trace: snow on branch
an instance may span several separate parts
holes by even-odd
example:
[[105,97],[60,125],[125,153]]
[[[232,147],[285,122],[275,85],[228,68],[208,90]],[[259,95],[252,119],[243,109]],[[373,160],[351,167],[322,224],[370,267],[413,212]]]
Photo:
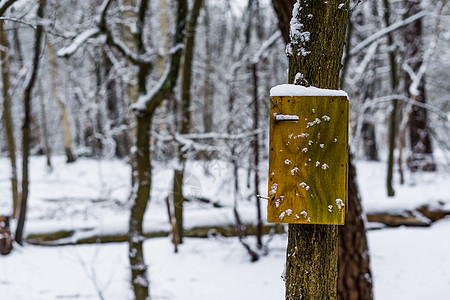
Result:
[[395,23],[381,30],[370,36],[363,41],[357,45],[350,51],[349,55],[351,56],[356,54],[363,49],[378,39],[389,33],[394,31],[411,23],[427,15],[427,12],[423,11],[421,12],[416,14],[401,21]]
[[264,54],[268,51],[266,50],[271,47],[273,43],[275,43],[281,36],[281,31],[279,30],[277,30],[274,34],[265,41],[263,43],[260,48],[256,53],[251,61],[252,64],[255,64],[259,62]]
[[86,30],[76,37],[70,45],[66,47],[62,48],[57,51],[57,56],[62,57],[68,57],[72,55],[90,38],[96,36],[101,32],[98,28],[91,28]]
[[403,65],[404,70],[407,72],[410,77],[412,82],[408,88],[409,92],[413,97],[417,97],[420,93],[419,90],[419,86],[426,71],[428,67],[430,61],[436,49],[437,43],[439,38],[440,30],[440,20],[442,15],[442,11],[447,1],[442,1],[441,5],[438,9],[437,14],[436,12],[435,31],[434,37],[432,40],[429,47],[424,55],[422,63],[417,71],[418,72],[414,72],[410,66],[405,62]]
[[221,147],[219,147],[198,143],[190,139],[186,138],[182,135],[181,134],[177,134],[170,136],[164,136],[159,134],[155,132],[152,132],[152,136],[156,139],[165,142],[169,142],[174,141],[178,143],[183,146],[181,149],[182,152],[186,152],[190,150],[195,151],[202,151],[213,152],[221,151],[225,150]]
[[219,133],[215,132],[196,134],[185,134],[181,135],[185,138],[190,139],[216,139],[233,140],[237,140],[261,134],[264,131],[261,129],[253,131],[240,133],[239,134],[235,134]]
[[228,80],[230,80],[234,76],[236,71],[240,68],[244,66],[250,61],[251,64],[255,64],[259,62],[269,47],[270,48],[281,36],[281,32],[277,31],[265,41],[263,43],[260,48],[255,54],[251,60],[250,58],[251,56],[249,51],[247,51],[247,53],[241,57],[241,59],[233,63],[230,68],[228,74],[229,72]]
[[174,141],[178,143],[183,146],[181,150],[183,153],[190,150],[195,151],[208,151],[212,152],[219,151],[224,151],[224,148],[211,145],[209,145],[194,141],[195,140],[204,140],[208,139],[217,140],[221,139],[224,140],[240,140],[263,133],[262,128],[257,130],[235,134],[220,133],[214,132],[209,133],[191,134],[179,134],[177,133],[173,135],[162,135],[152,131],[152,136],[156,138],[157,140],[165,142],[170,142]]
[[170,72],[170,64],[171,63],[167,64],[165,70],[163,74],[159,80],[151,89],[148,93],[139,95],[138,100],[134,103],[131,106],[131,110],[137,112],[143,112],[147,110],[147,107],[154,98],[156,98],[157,94],[162,90],[165,83],[166,82]]
[[167,64],[163,75],[153,88],[147,93],[143,95],[139,95],[138,101],[131,106],[131,110],[138,114],[142,114],[146,113],[153,114],[154,110],[160,105],[162,101],[172,93],[177,81],[181,63],[182,50],[184,49],[183,43],[185,35],[185,31],[187,11],[186,7],[188,2],[185,0],[178,0],[177,15],[177,23],[175,27],[176,29],[173,37],[173,41],[170,50],[169,62]]

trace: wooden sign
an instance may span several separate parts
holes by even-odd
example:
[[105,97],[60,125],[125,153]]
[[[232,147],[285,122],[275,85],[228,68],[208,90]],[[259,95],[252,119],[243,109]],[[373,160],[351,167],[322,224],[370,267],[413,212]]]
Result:
[[275,223],[333,224],[342,226],[345,222],[345,213],[347,208],[348,146],[348,99],[346,93],[342,91],[328,90],[292,85],[275,86],[271,91],[269,149],[268,222]]

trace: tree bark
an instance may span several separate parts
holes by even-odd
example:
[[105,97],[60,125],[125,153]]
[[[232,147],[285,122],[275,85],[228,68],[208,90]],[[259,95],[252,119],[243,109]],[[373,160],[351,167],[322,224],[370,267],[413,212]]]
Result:
[[[257,65],[255,62],[251,67],[252,71],[253,83],[253,122],[253,129],[254,131],[258,130],[259,126],[259,111],[258,88],[258,78]],[[253,158],[254,180],[254,195],[259,195],[259,180],[260,182],[259,173],[259,157],[260,153],[259,148],[259,141],[260,135],[255,135],[253,142]],[[262,216],[260,198],[256,197],[257,222],[256,227],[256,232],[257,246],[260,250],[263,246],[262,239],[262,229],[263,225],[262,220]]]
[[204,97],[203,122],[204,132],[206,133],[212,131],[213,121],[212,115],[213,101],[213,96],[214,90],[212,86],[213,82],[209,79],[213,71],[212,68],[212,53],[213,47],[211,47],[210,38],[210,24],[209,13],[206,0],[204,3],[204,15],[205,37],[205,48],[206,52],[205,63],[204,88]]
[[[11,166],[11,180],[13,208],[12,215],[13,218],[18,218],[20,193],[18,186],[16,154],[16,149],[14,135],[14,128],[11,113],[11,100],[9,92],[10,88],[10,73],[8,53],[5,51],[0,51],[1,70],[2,80],[3,111],[3,123]],[[6,49],[8,48],[4,25],[4,21],[0,19],[0,45]]]
[[[339,89],[339,75],[348,19],[348,4],[340,9],[338,7],[341,1],[332,1],[324,2],[299,0],[294,6],[293,16],[297,15],[298,24],[298,31],[290,32],[291,43],[286,46],[289,59],[289,72],[288,77],[289,83],[295,83],[307,86],[312,85],[316,87],[328,89]],[[303,299],[336,299],[337,295],[338,231],[336,225],[307,225],[289,224],[286,266],[286,300]],[[296,78],[301,80],[295,82]]]
[[[15,239],[17,243],[22,244],[23,232],[26,217],[28,194],[28,186],[29,182],[28,165],[30,150],[29,140],[30,136],[31,110],[31,96],[35,83],[39,66],[40,52],[42,38],[43,26],[39,24],[36,27],[35,35],[34,54],[31,73],[28,81],[27,81],[23,96],[24,114],[22,129],[22,188],[20,208],[15,235]],[[39,5],[37,11],[37,17],[42,19],[44,15],[44,11],[46,0],[39,0]]]
[[[413,105],[410,115],[404,117],[409,117],[409,124],[410,142],[411,156],[408,160],[408,167],[413,171],[421,170],[428,171],[436,171],[436,164],[434,163],[432,146],[430,136],[430,128],[428,127],[427,110],[423,107]],[[423,62],[422,19],[419,19],[405,27],[404,34],[406,54],[406,60],[412,69],[416,74]],[[409,1],[404,1],[405,9],[405,13],[404,18],[407,18],[422,11],[420,0]],[[423,75],[418,88],[419,92],[418,97],[413,97],[415,101],[426,104],[425,79]],[[405,92],[408,97],[412,98],[409,90],[412,80],[408,74],[405,74]]]
[[[339,272],[339,279],[336,284],[337,272],[337,239],[338,231],[336,226],[320,225],[299,225],[291,224],[289,227],[286,272],[286,299],[301,299],[335,299],[342,296],[342,300],[350,299],[340,292],[344,288],[341,283],[353,280],[347,273]],[[347,7],[342,10],[337,9],[340,1],[330,1],[326,3],[315,1],[301,1],[309,6],[303,6],[299,14],[304,26],[304,31],[310,32],[310,40],[315,42],[308,42],[298,46],[304,47],[306,51],[311,51],[305,58],[303,55],[297,56],[293,50],[294,57],[290,57],[289,83],[293,83],[296,73],[303,73],[303,83],[319,87],[337,89],[339,81],[339,72],[348,14]],[[289,31],[292,7],[296,0],[272,0],[273,5],[277,13],[280,27],[285,41],[289,43]],[[352,236],[365,239],[365,230],[364,223],[357,226],[351,225],[362,218],[362,211],[355,206],[346,218],[347,225],[340,230],[341,235],[346,234]],[[356,176],[349,176],[349,205],[353,206],[355,202],[360,203],[359,196],[356,191]],[[342,256],[346,249],[354,246],[349,239],[340,238],[339,265],[351,262]],[[359,264],[362,259],[366,259],[368,264],[368,252],[366,247],[361,257],[351,255],[352,262]],[[364,285],[359,286],[359,290],[371,290],[371,286],[367,280]],[[352,175],[353,164],[349,159],[349,175]],[[365,271],[358,269],[358,274],[363,275]],[[308,17],[310,13],[313,17],[308,23]],[[339,269],[345,271],[345,265]],[[363,294],[362,292],[354,291],[353,293]],[[311,257],[312,252],[317,254]],[[327,41],[326,45],[323,41]]]
[[356,172],[352,162],[352,156],[349,154],[349,164],[348,175],[349,179],[348,194],[348,212],[346,218],[346,224],[339,228],[339,249],[338,280],[338,295],[337,299],[344,300],[373,300],[372,287],[372,277],[370,267],[370,258],[368,252],[367,238],[365,232],[365,219],[359,198],[359,192],[356,183]]
[[[181,123],[180,134],[185,134],[189,133],[192,126],[191,115],[191,87],[192,69],[197,21],[203,0],[195,0],[193,6],[189,20],[186,27],[186,35],[184,59],[181,84]],[[183,234],[184,230],[183,223],[183,188],[184,168],[186,160],[185,153],[182,152],[182,147],[181,144],[178,148],[178,165],[174,172],[173,192],[174,212],[177,228],[178,240],[179,244],[183,242]]]
[[[398,101],[393,99],[392,104],[392,108],[389,119],[389,150],[388,159],[387,182],[387,193],[390,197],[395,195],[395,191],[393,187],[393,176],[394,154],[395,147],[396,141],[397,125],[397,111]],[[391,77],[391,88],[393,93],[395,93],[397,89],[398,85],[398,80],[396,59],[396,55],[392,47],[394,43],[393,40],[392,33],[387,33],[387,45],[390,50],[389,53],[389,58]],[[390,5],[389,0],[383,0],[384,8],[384,19],[385,25],[387,28],[390,24]]]

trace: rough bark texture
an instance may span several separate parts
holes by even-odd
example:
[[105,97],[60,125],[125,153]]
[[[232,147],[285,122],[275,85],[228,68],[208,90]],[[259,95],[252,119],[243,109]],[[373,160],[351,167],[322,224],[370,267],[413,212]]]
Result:
[[[337,264],[336,259],[338,255],[333,255],[327,260],[333,263],[325,265],[329,267],[327,271],[320,265],[314,274],[308,276],[305,271],[309,271],[309,265],[327,259],[327,255],[321,256],[307,257],[315,250],[317,254],[325,248],[330,249],[337,247],[337,226],[313,225],[289,225],[289,232],[286,281],[286,299],[300,299],[300,293],[304,299],[336,299],[336,284],[327,287],[328,295],[321,294],[322,287],[314,289],[312,285],[317,286],[318,282],[313,279],[322,277],[316,272],[330,272],[334,274],[333,279],[324,275],[323,279],[331,279],[336,280]],[[311,39],[319,43],[314,44],[319,50],[311,50],[310,43],[305,44],[305,50],[310,51],[309,57],[310,65],[300,62],[298,66],[290,62],[289,82],[293,82],[297,72],[308,74],[302,69],[316,70],[317,76],[304,76],[309,84],[324,88],[332,88],[336,89],[339,81],[340,62],[345,34],[345,29],[347,22],[348,12],[344,10],[330,13],[322,12],[327,8],[336,10],[340,1],[328,1],[328,5],[314,1],[300,1],[308,3],[310,7],[303,9],[300,13],[300,17],[312,14],[316,26],[326,31],[336,31],[334,37],[322,36],[315,36],[309,26],[314,24],[310,24],[303,30],[311,32]],[[272,2],[278,16],[280,27],[286,42],[289,42],[289,24],[291,17],[292,7],[296,0],[273,0]],[[340,233],[359,238],[365,239],[365,230],[364,223],[355,226],[351,224],[362,219],[361,210],[356,208],[361,206],[355,206],[355,210],[347,216],[347,226],[341,228]],[[356,187],[356,176],[349,176],[349,206],[353,206],[355,201],[360,203]],[[318,238],[326,238],[328,242],[320,244],[321,248],[313,248],[309,251],[301,250],[312,241],[319,241]],[[363,251],[351,251],[355,254],[359,253],[364,256],[353,255],[349,258],[359,266],[361,259],[368,259],[367,249]],[[349,239],[341,238],[339,254],[343,256],[344,249],[353,247]],[[341,272],[338,282],[338,290],[345,288],[340,285],[344,282],[351,281],[355,278]],[[329,59],[336,59],[332,64],[322,60],[314,61],[313,57],[323,55]],[[359,286],[359,290],[371,290],[371,285],[369,281],[358,281],[367,284]],[[350,263],[348,259],[342,257],[339,264]],[[301,273],[293,273],[287,270],[293,267]],[[349,160],[349,174],[353,168],[351,160]],[[346,294],[339,292],[343,300],[352,298],[345,298]],[[365,274],[364,270],[358,269],[359,274]],[[306,254],[302,255],[288,255],[291,253]],[[300,240],[308,242],[299,245]],[[326,72],[331,75],[319,75]],[[308,288],[312,294],[307,294]],[[311,8],[318,11],[311,12]],[[318,63],[325,63],[324,67]],[[360,296],[364,294],[357,291]],[[304,266],[303,270],[298,266]],[[336,47],[337,51],[332,51]],[[300,56],[296,58],[301,60]],[[345,266],[341,269],[345,270]]]
[[295,2],[296,4],[296,0],[272,0],[272,2],[273,6],[278,18],[278,23],[284,40],[287,44],[290,40],[289,34],[290,30],[290,21],[292,17],[292,9]]
[[[27,81],[23,96],[24,114],[22,129],[22,187],[21,200],[16,232],[15,233],[15,241],[20,244],[22,243],[23,231],[26,217],[28,194],[28,175],[28,163],[30,151],[30,134],[31,112],[31,96],[35,83],[38,71],[43,28],[43,25],[37,25],[35,33],[34,55],[33,60],[31,74],[28,81]],[[44,8],[47,0],[39,0],[39,5],[37,11],[37,18],[43,18],[44,14]]]
[[[433,153],[430,136],[430,129],[428,128],[427,111],[425,108],[414,105],[410,114],[409,119],[410,144],[411,156],[408,160],[408,167],[413,171],[421,170],[428,171],[436,171],[436,166],[433,159]],[[405,27],[404,33],[406,56],[406,60],[414,72],[418,71],[423,62],[422,19],[419,19]],[[412,0],[404,1],[405,5],[405,12],[404,19],[421,12],[421,0]],[[426,103],[425,82],[425,78],[423,75],[418,87],[419,95],[413,99],[422,103]],[[407,73],[405,76],[405,91],[408,97],[410,97],[409,88],[412,82],[410,77]]]
[[[8,150],[11,166],[11,177],[13,209],[12,217],[14,218],[18,217],[20,192],[19,194],[17,172],[16,153],[15,155],[16,149],[15,144],[13,123],[11,113],[11,99],[9,94],[10,84],[10,74],[8,53],[5,51],[0,51],[1,70],[2,80],[3,111],[3,115],[2,116]],[[0,19],[0,45],[6,49],[8,48],[4,25],[4,21]]]
[[372,280],[366,235],[365,232],[365,223],[359,197],[359,192],[356,183],[356,172],[352,162],[352,158],[350,154],[348,174],[349,179],[348,212],[345,226],[339,227],[339,260],[338,269],[339,273],[338,278],[338,299],[343,300],[373,300],[372,289]]
[[[289,72],[288,79],[289,83],[295,83],[305,85],[312,85],[320,88],[339,89],[339,77],[348,17],[347,5],[341,9],[337,9],[341,1],[311,1],[299,0],[294,7],[294,15],[297,8],[299,28],[298,32],[290,32],[291,43],[286,46],[289,59]],[[286,300],[303,299],[336,299],[337,288],[338,236],[337,226],[331,225],[301,225],[289,224],[286,266]],[[309,37],[302,34],[309,31]],[[301,80],[295,82],[296,77]]]

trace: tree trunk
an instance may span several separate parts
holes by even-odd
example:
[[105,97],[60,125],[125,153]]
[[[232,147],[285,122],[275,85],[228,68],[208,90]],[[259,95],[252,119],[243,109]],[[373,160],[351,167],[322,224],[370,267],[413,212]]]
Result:
[[212,118],[213,96],[214,90],[212,86],[213,82],[210,78],[213,71],[212,68],[212,48],[210,42],[210,25],[209,14],[206,1],[204,4],[204,15],[205,37],[205,48],[206,52],[205,63],[204,88],[204,99],[203,120],[204,132],[206,133],[212,131],[212,124],[213,126]]
[[[147,267],[145,264],[143,252],[143,219],[147,205],[150,200],[150,195],[152,175],[150,152],[150,142],[151,124],[156,108],[160,106],[164,99],[171,95],[176,84],[180,67],[181,55],[181,51],[179,50],[172,53],[168,71],[160,81],[159,89],[150,95],[147,95],[146,84],[146,77],[149,72],[151,65],[147,63],[138,64],[138,75],[137,75],[139,95],[148,99],[145,103],[145,107],[135,108],[137,127],[135,156],[137,180],[134,184],[137,188],[134,197],[134,202],[131,209],[128,238],[129,238],[129,255],[131,270],[131,280],[136,300],[147,300],[149,297],[149,285],[147,273]],[[187,10],[187,0],[177,0],[177,11],[175,32],[173,38],[173,47],[182,43],[183,44]],[[141,1],[137,15],[137,28],[143,29],[148,4],[148,1]],[[143,34],[142,29],[136,33],[137,48],[140,53],[144,52]]]
[[[398,101],[393,99],[392,104],[392,108],[389,119],[389,150],[388,159],[387,182],[387,193],[390,197],[395,195],[395,191],[393,187],[393,176],[394,154],[395,147],[396,141],[397,123],[397,111]],[[394,42],[393,41],[392,33],[387,33],[387,45],[390,50],[389,53],[389,58],[391,77],[391,85],[392,93],[396,92],[398,85],[398,80],[396,59],[396,55],[392,47]],[[385,25],[387,28],[390,24],[390,5],[389,0],[383,0],[384,8],[384,19]]]
[[147,271],[147,267],[144,260],[143,249],[143,243],[144,239],[143,230],[143,219],[149,199],[151,184],[151,172],[152,172],[150,160],[150,141],[149,134],[151,126],[151,115],[145,114],[138,118],[137,123],[137,130],[136,153],[135,158],[137,169],[137,182],[138,186],[134,202],[131,211],[129,226],[129,257],[131,268],[131,280],[136,300],[146,300],[149,294],[149,284]]
[[[348,4],[339,9],[340,1],[335,0],[326,2],[310,1],[299,1],[294,5],[293,14],[293,19],[298,21],[298,28],[291,26],[290,36],[291,40],[287,47],[287,51],[289,59],[289,83],[299,83],[306,86],[311,85],[321,88],[335,89],[339,88],[339,74],[340,70],[348,18]],[[286,300],[303,299],[336,299],[337,294],[338,232],[336,225],[307,225],[289,224],[286,266]],[[296,78],[300,78],[300,82],[295,82]]]
[[124,105],[123,101],[119,101],[117,85],[117,79],[113,78],[109,78],[110,73],[114,71],[114,67],[109,56],[104,52],[103,67],[104,72],[103,77],[106,82],[105,100],[106,100],[107,117],[110,121],[110,127],[109,129],[112,133],[112,137],[115,142],[115,156],[119,158],[129,157],[130,153],[131,143],[128,131],[127,117],[121,112],[124,112],[123,105]]
[[[286,299],[300,299],[301,294],[302,299],[336,299],[337,255],[337,227],[325,225],[300,225],[290,224],[289,228],[286,271]],[[340,1],[326,1],[329,3],[321,3],[314,1],[306,1],[307,7],[303,6],[299,14],[301,21],[305,20],[303,30],[310,33],[310,40],[315,43],[308,42],[302,45],[306,51],[311,51],[306,57],[294,55],[290,57],[289,83],[293,82],[298,71],[303,74],[304,82],[318,87],[334,89],[338,88],[340,64],[347,20],[348,16],[347,7],[343,7],[343,10],[336,10]],[[286,42],[289,42],[289,31],[292,7],[296,0],[272,0],[273,5],[278,15],[279,25]],[[356,192],[356,177],[349,175],[349,206],[355,201],[360,202],[359,196]],[[342,228],[341,234],[350,230],[355,230],[349,235],[365,238],[365,227],[361,226],[346,226]],[[350,257],[356,262],[360,262],[362,257],[368,259],[367,247],[361,257],[354,256]],[[347,281],[347,274],[341,274],[338,283],[338,290],[342,289],[340,284]],[[347,241],[338,246],[348,248],[355,246]],[[350,225],[353,221],[353,216],[349,214],[346,222]],[[308,24],[308,14],[312,15],[313,24]],[[357,220],[362,218],[361,211],[356,209],[355,214],[360,214]],[[364,289],[371,290],[371,286],[366,282]],[[353,168],[352,161],[349,159],[349,169]],[[321,60],[317,59],[322,53],[326,53]],[[308,257],[313,251],[317,255],[313,257]],[[365,275],[364,270],[358,270],[359,274]],[[344,250],[339,250],[339,255],[343,254]],[[345,259],[341,258],[340,264],[344,263]],[[310,248],[315,245],[320,245],[320,247]],[[326,45],[322,41],[329,41]],[[327,285],[329,279],[332,283]],[[326,46],[326,51],[322,49]],[[346,300],[345,296],[341,300]]]
[[[252,71],[253,83],[253,108],[254,106],[253,115],[253,129],[254,131],[258,130],[259,126],[259,111],[258,88],[258,80],[257,65],[255,62],[251,67]],[[255,135],[253,142],[253,158],[254,180],[254,195],[259,195],[259,183],[260,179],[259,176],[259,141],[260,135]],[[256,230],[257,246],[260,250],[263,246],[262,239],[262,226],[263,228],[262,218],[260,198],[256,196],[257,221]]]
[[[13,208],[12,215],[13,218],[17,218],[19,210],[19,201],[20,195],[18,185],[16,155],[16,148],[15,144],[13,123],[11,113],[11,100],[9,92],[10,86],[10,74],[8,53],[5,51],[0,51],[1,70],[2,78],[3,113],[3,122],[8,150],[11,166],[11,179]],[[4,21],[0,19],[0,45],[6,49],[8,49],[6,33],[4,26]]]
[[39,81],[39,90],[40,110],[41,120],[42,132],[44,147],[46,158],[48,170],[51,171],[53,168],[51,161],[51,148],[49,143],[49,139],[47,127],[47,120],[45,107],[44,100],[45,98],[41,81]]
[[[191,115],[191,84],[193,59],[197,21],[203,0],[195,0],[192,8],[190,17],[186,29],[186,35],[184,61],[183,68],[181,86],[181,123],[180,134],[186,134],[190,132],[192,126]],[[183,225],[183,189],[184,167],[186,160],[185,153],[182,153],[182,146],[178,146],[178,165],[174,172],[173,194],[174,206],[174,212],[177,228],[178,240],[179,244],[183,242],[183,234],[184,230]]]
[[[39,24],[36,28],[35,34],[34,55],[31,74],[25,88],[23,97],[24,113],[24,118],[22,128],[22,188],[20,208],[15,235],[15,239],[17,243],[22,244],[23,231],[25,223],[27,207],[29,175],[28,172],[28,164],[30,148],[29,142],[31,117],[31,96],[38,72],[40,55],[41,42],[42,38],[43,26]],[[47,0],[39,0],[39,5],[37,11],[37,17],[42,19],[44,15],[44,8]]]
[[338,291],[338,299],[343,300],[373,300],[372,287],[372,279],[370,267],[370,259],[368,253],[368,247],[365,232],[365,221],[359,197],[359,192],[356,183],[356,172],[352,162],[352,156],[349,154],[349,161],[348,212],[346,218],[346,224],[339,228],[339,238]]
[[50,70],[52,81],[52,89],[54,97],[61,111],[61,118],[63,125],[64,143],[64,147],[66,155],[66,159],[67,163],[75,162],[76,158],[73,154],[72,147],[72,140],[70,124],[69,122],[66,105],[60,97],[58,90],[57,81],[57,68],[55,52],[46,35],[45,34],[46,39],[50,65]]
[[364,121],[361,129],[365,156],[366,159],[372,161],[378,161],[378,153],[375,134],[375,127],[373,123],[372,122]]
[[[411,156],[408,160],[408,167],[413,171],[421,170],[428,171],[436,171],[436,165],[433,158],[433,153],[430,136],[430,130],[428,126],[427,111],[424,107],[414,105],[409,116],[410,147],[411,151]],[[405,27],[404,34],[406,54],[406,60],[412,69],[416,74],[423,62],[422,19],[419,19]],[[404,1],[405,7],[405,13],[404,18],[407,18],[418,13],[422,10],[420,0],[413,0],[411,1]],[[425,76],[422,76],[418,89],[419,89],[419,96],[413,99],[422,103],[426,103],[425,82]],[[409,90],[412,80],[408,74],[405,74],[405,91],[408,97],[412,98]]]

